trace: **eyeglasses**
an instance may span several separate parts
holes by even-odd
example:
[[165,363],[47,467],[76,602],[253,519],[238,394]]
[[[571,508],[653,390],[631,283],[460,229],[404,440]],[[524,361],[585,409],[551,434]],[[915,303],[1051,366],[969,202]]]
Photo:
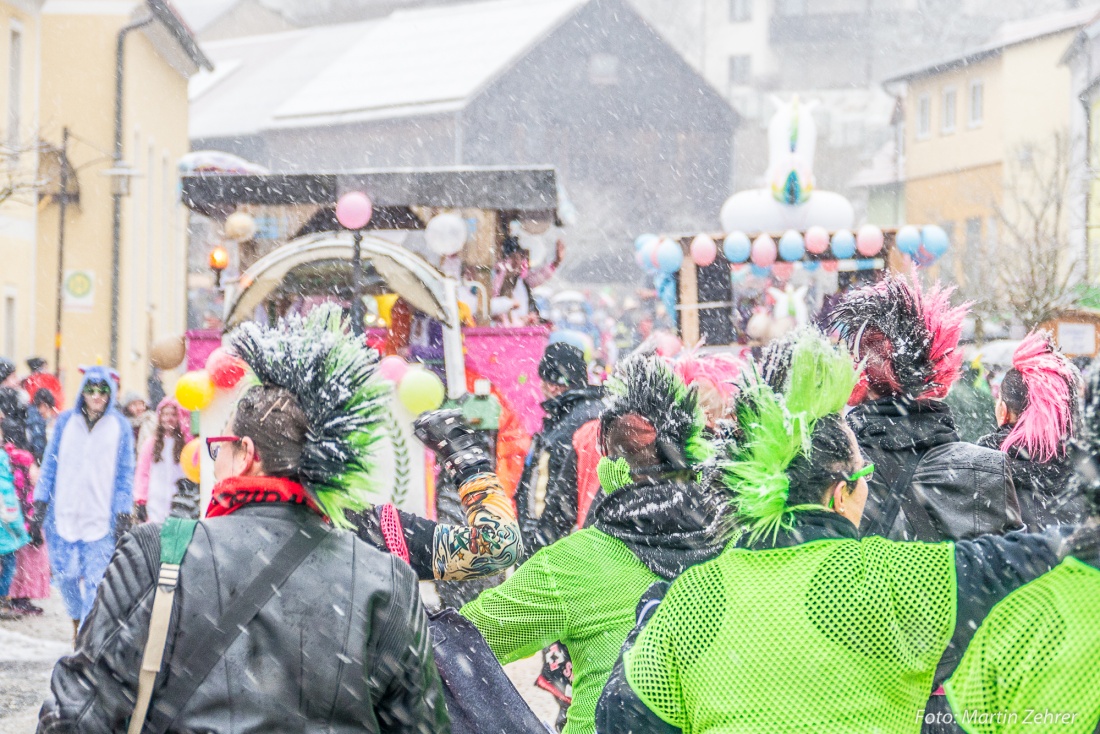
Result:
[[218,436],[216,437],[207,437],[206,442],[208,454],[212,460],[216,460],[221,448],[220,444],[225,443],[237,443],[243,440],[239,437],[233,436]]
[[869,480],[872,478],[875,468],[874,463],[867,463],[864,467],[853,474],[845,478],[848,483],[854,483],[863,478]]
[[110,387],[105,384],[89,384],[84,387],[82,391],[84,395],[110,395]]

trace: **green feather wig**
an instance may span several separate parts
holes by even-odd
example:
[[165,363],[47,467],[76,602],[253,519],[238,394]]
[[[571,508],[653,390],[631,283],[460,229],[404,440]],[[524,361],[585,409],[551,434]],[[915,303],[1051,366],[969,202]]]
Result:
[[807,330],[796,336],[791,353],[788,383],[783,393],[777,393],[757,375],[743,382],[737,410],[738,420],[743,436],[723,466],[724,479],[733,496],[735,514],[739,523],[750,532],[750,543],[769,533],[773,539],[781,527],[790,527],[793,512],[819,506],[788,506],[789,484],[787,469],[800,453],[808,456],[815,423],[822,417],[839,412],[844,408],[857,380],[857,372],[849,354],[841,348],[833,346],[820,334]]

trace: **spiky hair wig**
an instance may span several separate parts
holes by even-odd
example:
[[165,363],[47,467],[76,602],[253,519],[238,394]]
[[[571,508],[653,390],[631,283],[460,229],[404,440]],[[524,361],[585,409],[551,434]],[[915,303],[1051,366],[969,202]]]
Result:
[[793,512],[809,508],[820,509],[819,505],[789,506],[790,482],[787,470],[798,456],[805,455],[811,461],[810,449],[815,424],[822,418],[842,411],[857,380],[856,370],[848,351],[830,344],[825,337],[810,330],[802,330],[791,343],[787,385],[779,392],[764,381],[757,371],[742,382],[737,419],[743,435],[722,467],[724,480],[733,497],[734,511],[739,523],[750,531],[750,545],[763,535],[775,535],[781,527],[789,526]]
[[674,373],[687,385],[691,386],[700,381],[710,382],[726,401],[732,398],[735,392],[735,383],[743,366],[739,360],[731,354],[716,354],[700,355],[693,349],[682,354],[673,364]]
[[888,275],[878,283],[851,291],[843,298],[831,315],[831,326],[840,331],[857,357],[864,361],[864,373],[870,387],[880,394],[897,396],[917,400],[943,398],[959,376],[963,355],[958,346],[963,321],[968,305],[952,307],[950,301],[951,290],[936,285],[924,291],[915,274],[909,279]]
[[664,462],[680,468],[697,468],[714,456],[714,448],[704,434],[706,419],[699,405],[696,390],[685,385],[665,360],[654,355],[637,355],[629,358],[622,363],[607,384],[607,406],[600,415],[600,436],[608,435],[613,422],[628,415],[641,416],[654,427],[658,455]]
[[1015,446],[1021,446],[1034,461],[1045,463],[1065,452],[1067,439],[1073,436],[1078,386],[1081,379],[1075,367],[1056,349],[1049,331],[1035,331],[1028,335],[1015,350],[1013,357],[1013,368],[1022,380],[1024,389],[1023,408],[1015,425],[1002,444],[1001,450],[1006,451]]
[[282,319],[272,328],[248,321],[235,330],[230,337],[232,349],[246,362],[261,385],[283,388],[292,394],[307,419],[308,427],[296,475],[336,526],[347,526],[344,510],[360,511],[382,499],[372,476],[374,446],[384,431],[383,424],[387,414],[388,384],[375,377],[378,355],[351,333],[338,305],[326,304],[313,309],[305,318],[295,315]]

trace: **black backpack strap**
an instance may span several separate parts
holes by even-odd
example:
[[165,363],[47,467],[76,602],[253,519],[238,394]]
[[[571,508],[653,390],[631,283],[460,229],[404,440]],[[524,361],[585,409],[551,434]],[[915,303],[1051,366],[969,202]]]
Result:
[[156,734],[163,734],[175,721],[184,707],[213,668],[241,633],[244,626],[254,618],[277,590],[307,557],[315,550],[329,533],[328,529],[321,527],[309,528],[299,527],[295,533],[260,572],[244,591],[234,598],[216,622],[188,641],[189,654],[180,661],[173,661],[169,668],[168,681],[164,692],[155,697],[152,713],[144,730]]
[[924,454],[913,453],[907,457],[901,469],[890,486],[882,511],[860,534],[864,536],[876,536],[887,537],[905,501],[905,497],[910,494],[910,484]]

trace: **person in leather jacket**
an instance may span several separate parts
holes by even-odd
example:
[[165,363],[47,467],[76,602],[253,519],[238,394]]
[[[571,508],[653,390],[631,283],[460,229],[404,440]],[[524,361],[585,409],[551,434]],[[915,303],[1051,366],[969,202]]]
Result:
[[[267,328],[249,322],[232,335],[232,347],[249,365],[261,384],[244,389],[223,435],[206,439],[217,481],[206,519],[198,523],[179,569],[179,581],[162,664],[143,731],[290,731],[447,733],[449,723],[416,576],[407,564],[368,545],[347,529],[344,510],[362,510],[373,498],[370,451],[387,409],[386,386],[374,378],[375,356],[347,331],[337,308],[326,306]],[[41,709],[38,732],[125,732],[134,705],[160,560],[160,528],[146,523],[123,538],[78,637],[75,652],[56,663],[49,697]],[[195,645],[291,539],[320,533],[324,537],[244,625],[214,667],[182,703],[177,692],[188,678],[181,666]]]

